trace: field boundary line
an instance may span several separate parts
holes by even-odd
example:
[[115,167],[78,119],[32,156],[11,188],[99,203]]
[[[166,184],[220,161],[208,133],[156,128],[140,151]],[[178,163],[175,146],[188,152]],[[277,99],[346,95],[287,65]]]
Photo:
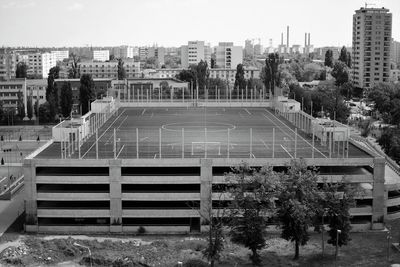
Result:
[[125,111],[125,108],[119,115],[119,116],[114,119],[114,120],[106,130],[102,133],[100,137],[99,136],[97,141],[96,139],[95,141],[83,155],[82,158],[83,159],[91,149],[95,146],[96,142],[102,138],[102,137],[111,127],[121,116]]
[[[297,134],[300,138],[304,140],[308,145],[310,145],[311,148],[316,150],[319,153],[326,158],[329,158],[324,154],[318,149],[314,146],[314,149],[312,145],[313,144],[311,144],[305,139],[301,136],[302,135]],[[295,134],[296,134],[295,131],[288,126],[284,123],[276,116],[273,115],[270,111],[265,108],[263,109],[266,111],[277,119],[280,123],[284,125],[291,131]],[[270,120],[272,121],[271,118]],[[274,124],[276,125],[275,122]]]

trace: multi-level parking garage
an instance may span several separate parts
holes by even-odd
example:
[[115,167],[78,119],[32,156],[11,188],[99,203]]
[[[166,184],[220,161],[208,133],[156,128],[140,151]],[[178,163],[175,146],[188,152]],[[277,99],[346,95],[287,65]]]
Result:
[[[344,180],[362,193],[357,198],[355,207],[351,209],[353,228],[357,230],[382,228],[386,219],[397,216],[396,201],[400,199],[396,190],[387,190],[395,185],[385,185],[386,160],[362,142],[350,137],[346,126],[335,122],[318,121],[296,108],[297,102],[282,101],[273,105],[267,102],[214,103],[193,107],[192,103],[120,103],[121,107],[116,112],[110,109],[106,112],[89,114],[79,123],[57,126],[54,132],[54,139],[26,158],[24,163],[27,198],[26,203],[26,230],[34,232],[134,232],[142,225],[147,231],[176,232],[201,231],[201,217],[199,212],[207,210],[211,204],[218,206],[219,197],[225,182],[224,174],[233,166],[245,162],[254,167],[269,165],[281,172],[293,158],[304,158],[308,165],[318,167],[320,172],[319,182]],[[392,168],[394,180],[398,177]]]

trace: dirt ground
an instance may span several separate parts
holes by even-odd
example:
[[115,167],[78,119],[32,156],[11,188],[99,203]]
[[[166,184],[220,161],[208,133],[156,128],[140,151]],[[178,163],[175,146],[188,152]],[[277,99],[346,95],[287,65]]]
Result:
[[[166,236],[152,235],[130,236],[53,236],[29,235],[14,233],[10,231],[0,238],[0,266],[90,266],[91,259],[93,266],[177,266],[178,260],[184,263],[191,259],[202,259],[202,251],[206,245],[205,236]],[[392,247],[388,247],[387,233],[382,231],[350,234],[352,239],[349,245],[341,248],[336,266],[389,266],[394,263],[400,263],[400,252]],[[261,251],[263,266],[335,266],[335,260],[334,256],[335,248],[331,245],[325,243],[325,253],[323,259],[321,252],[321,234],[312,233],[311,238],[307,245],[300,248],[300,258],[297,262],[293,260],[294,250],[293,244],[282,239],[276,234],[270,234],[265,248]],[[221,267],[244,266],[252,266],[248,258],[249,251],[243,247],[232,243],[228,240],[225,244],[225,248],[221,260],[217,265]],[[389,242],[399,242],[400,236],[400,219],[390,224],[393,237]],[[93,256],[89,257],[88,251],[85,247],[89,247]]]

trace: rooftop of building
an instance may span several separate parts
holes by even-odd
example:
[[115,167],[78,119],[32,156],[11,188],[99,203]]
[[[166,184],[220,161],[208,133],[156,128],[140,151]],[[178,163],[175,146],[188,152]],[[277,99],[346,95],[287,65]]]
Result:
[[[115,157],[125,159],[143,158],[148,159],[171,158],[262,158],[282,158],[287,159],[299,157],[304,158],[373,158],[374,156],[359,146],[350,142],[347,151],[346,142],[336,142],[333,150],[329,150],[328,145],[315,140],[309,135],[303,133],[283,118],[274,114],[271,110],[264,108],[210,108],[199,107],[179,108],[175,107],[165,108],[147,108],[120,108],[117,113],[105,122],[98,131],[98,145],[94,134],[83,141],[80,150],[80,159],[95,159],[97,154],[98,159],[110,159]],[[37,159],[54,159],[61,158],[61,149],[66,146],[58,142],[54,142],[33,157]],[[79,151],[76,145],[71,154],[71,158],[79,159]]]

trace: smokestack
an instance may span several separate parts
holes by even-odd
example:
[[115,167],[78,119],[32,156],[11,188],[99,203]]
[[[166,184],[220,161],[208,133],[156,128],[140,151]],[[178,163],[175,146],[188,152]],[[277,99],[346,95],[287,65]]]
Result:
[[289,49],[289,26],[287,26],[287,49]]
[[308,46],[310,46],[310,33],[308,33]]
[[307,47],[307,33],[305,33],[304,47]]
[[283,33],[281,33],[281,45],[283,45]]

